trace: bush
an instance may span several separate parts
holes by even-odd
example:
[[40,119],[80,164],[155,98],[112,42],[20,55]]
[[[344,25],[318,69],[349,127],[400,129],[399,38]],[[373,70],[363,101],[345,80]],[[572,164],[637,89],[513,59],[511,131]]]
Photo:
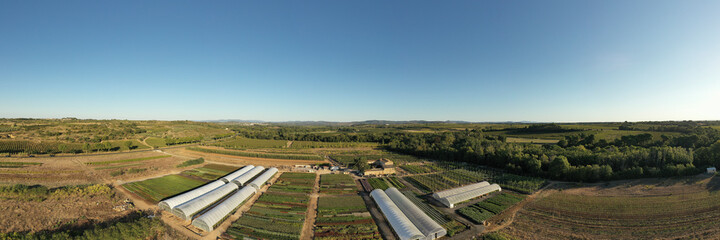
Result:
[[182,163],[176,166],[178,168],[186,167],[188,166],[200,164],[204,163],[204,158],[197,158],[199,159],[194,159],[185,161]]

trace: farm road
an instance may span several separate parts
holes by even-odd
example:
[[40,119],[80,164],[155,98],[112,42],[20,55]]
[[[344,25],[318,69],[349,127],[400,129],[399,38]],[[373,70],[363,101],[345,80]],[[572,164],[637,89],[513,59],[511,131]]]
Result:
[[314,235],[314,231],[313,227],[317,216],[318,200],[319,196],[318,191],[319,193],[319,186],[320,174],[315,174],[316,176],[313,189],[310,198],[305,220],[301,233],[300,240],[308,240],[313,239]]

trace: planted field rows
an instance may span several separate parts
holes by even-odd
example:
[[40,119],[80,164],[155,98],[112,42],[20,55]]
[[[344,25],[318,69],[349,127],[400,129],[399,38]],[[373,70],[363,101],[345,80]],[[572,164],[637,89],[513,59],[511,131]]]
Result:
[[320,196],[318,204],[318,214],[315,225],[315,239],[381,239],[377,226],[368,211],[362,198],[356,195],[350,196]]
[[197,187],[210,181],[215,180],[229,173],[238,169],[237,167],[213,164],[208,164],[203,167],[185,171],[179,174],[170,175],[136,182],[127,183],[122,185],[127,190],[143,198],[152,203],[156,203],[165,198],[170,197]]
[[531,193],[537,191],[547,182],[543,179],[521,176],[498,172],[493,170],[485,169],[475,169],[471,170],[461,169],[455,169],[439,173],[423,175],[419,175],[404,177],[405,180],[411,183],[421,190],[428,192],[434,192],[444,190],[482,181],[487,181],[498,184],[502,187],[525,193]]
[[305,219],[305,214],[308,208],[309,195],[312,191],[315,177],[315,173],[283,173],[273,185],[261,196],[255,202],[252,207],[230,226],[226,232],[226,235],[233,238],[242,239],[246,237],[256,239],[299,239]]
[[227,155],[247,157],[260,158],[276,159],[299,160],[314,160],[321,161],[324,159],[318,155],[296,154],[279,154],[256,152],[250,152],[231,150],[211,149],[207,148],[195,147],[188,147],[187,149],[189,150],[201,152]]
[[368,179],[368,181],[373,188],[374,189],[380,189],[385,190],[389,188],[390,187],[394,187],[400,189],[406,188],[405,187],[405,185],[398,181],[396,177],[381,177],[379,178],[372,178]]
[[107,165],[117,163],[123,163],[134,162],[150,160],[162,158],[171,157],[170,155],[159,155],[161,156],[157,156],[138,158],[129,159],[117,160],[108,161],[88,162],[85,164],[89,165]]
[[579,195],[556,192],[548,196],[530,203],[518,212],[512,225],[502,232],[521,238],[532,236],[536,239],[578,238],[619,239],[715,239],[720,232],[720,199],[720,191],[702,191],[688,194],[675,194],[663,196],[591,196]]
[[487,219],[500,213],[506,209],[525,199],[525,196],[516,194],[508,193],[501,193],[494,196],[483,201],[457,210],[459,214],[471,220],[477,224],[481,224]]
[[324,174],[320,176],[320,194],[351,194],[357,192],[357,188],[355,183],[351,176],[343,174]]

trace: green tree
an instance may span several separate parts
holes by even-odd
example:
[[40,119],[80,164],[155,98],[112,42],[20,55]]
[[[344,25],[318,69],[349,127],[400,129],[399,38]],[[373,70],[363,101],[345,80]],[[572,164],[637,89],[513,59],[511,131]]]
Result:
[[123,143],[125,147],[127,147],[130,151],[132,148],[132,143],[133,145],[132,141],[126,141]]
[[557,157],[551,161],[549,169],[551,175],[556,178],[564,178],[571,166],[568,160],[565,156],[559,156]]
[[369,163],[368,165],[367,160],[362,157],[358,157],[360,158],[355,158],[353,163],[354,167],[354,168],[360,172],[364,172],[370,168]]

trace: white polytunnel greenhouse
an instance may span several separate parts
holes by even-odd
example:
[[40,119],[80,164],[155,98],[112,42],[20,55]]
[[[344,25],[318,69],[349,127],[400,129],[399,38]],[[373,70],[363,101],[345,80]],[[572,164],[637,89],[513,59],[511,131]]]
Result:
[[385,192],[379,189],[375,189],[370,194],[375,201],[395,232],[398,236],[400,240],[417,240],[422,239],[425,237],[420,231],[405,215],[398,207],[388,196]]
[[256,167],[236,178],[231,181],[238,185],[236,186],[244,186],[254,177],[265,169],[264,167],[260,166],[256,166]]
[[169,212],[175,207],[182,204],[222,186],[226,183],[222,180],[218,180],[206,184],[202,186],[175,196],[164,200],[158,203],[158,205],[160,208]]
[[255,167],[252,165],[248,165],[244,167],[231,173],[224,176],[220,179],[222,180],[226,183],[228,183],[234,179],[249,171]]
[[252,187],[259,191],[262,186],[278,172],[278,169],[273,167],[268,169],[262,174],[256,178],[248,184],[246,185]]
[[433,220],[424,212],[404,195],[400,191],[392,187],[384,191],[388,196],[405,215],[420,231],[425,237],[424,239],[430,240],[439,238],[446,235],[447,231],[443,227]]
[[466,192],[460,193],[442,198],[436,199],[443,204],[450,208],[454,208],[455,204],[477,197],[493,192],[497,191],[501,191],[501,187],[497,184],[494,184]]
[[476,183],[467,185],[462,187],[454,188],[442,191],[437,192],[432,195],[435,199],[438,199],[464,192],[470,191],[476,189],[490,185],[487,181],[483,181],[483,182]]
[[175,207],[172,211],[173,214],[186,220],[190,220],[192,216],[209,206],[218,201],[238,188],[237,184],[231,183],[227,183],[221,187],[207,193],[192,200]]
[[215,226],[224,220],[227,216],[231,214],[244,202],[256,193],[256,189],[252,187],[248,186],[241,189],[226,199],[221,203],[216,206],[203,214],[192,221],[192,225],[209,232],[213,230]]

